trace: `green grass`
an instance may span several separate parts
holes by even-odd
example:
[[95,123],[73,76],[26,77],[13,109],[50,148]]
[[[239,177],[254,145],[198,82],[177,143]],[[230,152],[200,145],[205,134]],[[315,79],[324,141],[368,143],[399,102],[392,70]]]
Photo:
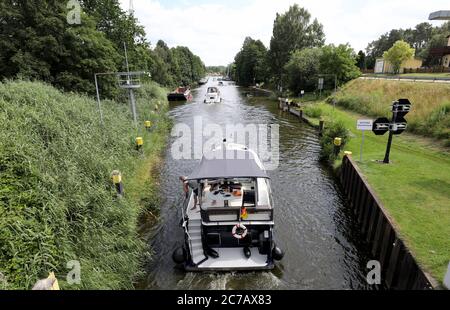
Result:
[[[402,237],[413,252],[419,263],[437,279],[442,282],[450,259],[450,160],[448,150],[429,146],[432,143],[416,136],[405,134],[401,136],[395,136],[391,153],[392,165],[384,165],[375,161],[383,159],[386,148],[387,136],[376,136],[370,132],[366,133],[362,162],[359,161],[361,138],[362,133],[356,130],[356,121],[361,118],[365,119],[368,117],[340,109],[335,109],[330,105],[323,103],[317,105],[322,111],[326,124],[335,121],[342,121],[351,132],[352,138],[344,149],[353,152],[353,157],[357,162],[368,181],[374,189],[398,226]],[[318,123],[319,119],[313,119],[312,123]],[[340,164],[340,158],[335,165]]]
[[[170,124],[166,116],[165,92],[154,84],[145,85],[138,95],[139,130],[133,126],[128,102],[103,101],[104,125],[100,124],[95,100],[72,93],[63,93],[46,84],[17,81],[0,83],[0,269],[5,279],[0,286],[7,289],[30,289],[38,279],[47,277],[49,272],[55,272],[63,289],[131,289],[139,274],[143,260],[150,250],[139,235],[139,218],[157,209],[156,180],[150,173],[158,164]],[[81,286],[69,286],[65,281],[68,270],[65,265],[72,260],[78,260],[81,264]],[[123,173],[125,188],[125,198],[118,199],[110,179],[110,173],[117,169]],[[146,140],[143,152],[135,151],[134,144],[135,136],[141,136]],[[156,125],[152,132],[143,131],[143,120],[151,119]],[[158,101],[163,105],[160,111],[153,111]]]

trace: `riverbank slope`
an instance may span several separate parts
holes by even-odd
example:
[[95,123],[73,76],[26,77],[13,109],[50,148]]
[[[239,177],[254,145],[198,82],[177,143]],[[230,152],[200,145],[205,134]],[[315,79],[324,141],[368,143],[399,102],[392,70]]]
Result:
[[[0,270],[4,278],[2,286],[7,289],[30,289],[38,279],[47,277],[49,272],[55,272],[62,289],[132,289],[145,255],[149,250],[138,234],[139,218],[158,209],[157,195],[155,189],[157,179],[149,173],[159,164],[170,124],[166,115],[167,107],[164,90],[155,84],[146,84],[138,95],[139,129],[134,128],[128,102],[102,101],[105,123],[101,124],[96,101],[91,98],[71,93],[63,93],[43,83],[19,82],[0,83],[0,192]],[[81,281],[79,285],[69,285],[65,280],[70,270],[67,264],[71,261],[79,261],[81,269]],[[121,170],[126,191],[123,198],[118,198],[111,180],[112,170]],[[138,152],[135,147],[136,136],[144,137],[144,148]],[[150,120],[154,123],[151,131],[146,131],[143,127],[144,120]]]

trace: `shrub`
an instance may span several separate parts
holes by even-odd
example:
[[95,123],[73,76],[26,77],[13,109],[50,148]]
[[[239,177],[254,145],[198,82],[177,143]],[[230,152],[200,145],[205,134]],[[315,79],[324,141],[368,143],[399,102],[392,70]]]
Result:
[[322,110],[319,106],[315,105],[308,105],[304,110],[306,115],[312,118],[319,118],[323,115],[323,111]]
[[341,148],[342,150],[349,141],[350,137],[349,132],[342,121],[337,121],[332,123],[324,129],[323,135],[320,141],[321,147],[320,161],[325,161],[334,162],[337,158],[334,151],[334,138],[342,138],[342,143]]

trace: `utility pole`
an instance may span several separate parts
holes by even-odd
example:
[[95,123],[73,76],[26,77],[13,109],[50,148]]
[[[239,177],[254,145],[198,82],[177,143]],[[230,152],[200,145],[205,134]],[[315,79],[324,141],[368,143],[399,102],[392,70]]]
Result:
[[131,106],[133,117],[134,122],[136,127],[138,126],[136,103],[132,85],[133,83],[130,76],[129,64],[128,60],[127,47],[125,41],[124,43],[124,47],[126,64],[127,72],[128,73],[126,82],[129,87],[128,86],[129,95]]

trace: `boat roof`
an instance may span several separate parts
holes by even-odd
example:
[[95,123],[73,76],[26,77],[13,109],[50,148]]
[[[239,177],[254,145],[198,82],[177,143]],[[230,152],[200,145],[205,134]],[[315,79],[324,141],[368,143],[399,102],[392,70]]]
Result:
[[263,178],[270,179],[255,152],[246,149],[223,149],[219,149],[209,153],[203,157],[200,164],[192,174],[188,178],[188,180],[222,179],[243,178]]

